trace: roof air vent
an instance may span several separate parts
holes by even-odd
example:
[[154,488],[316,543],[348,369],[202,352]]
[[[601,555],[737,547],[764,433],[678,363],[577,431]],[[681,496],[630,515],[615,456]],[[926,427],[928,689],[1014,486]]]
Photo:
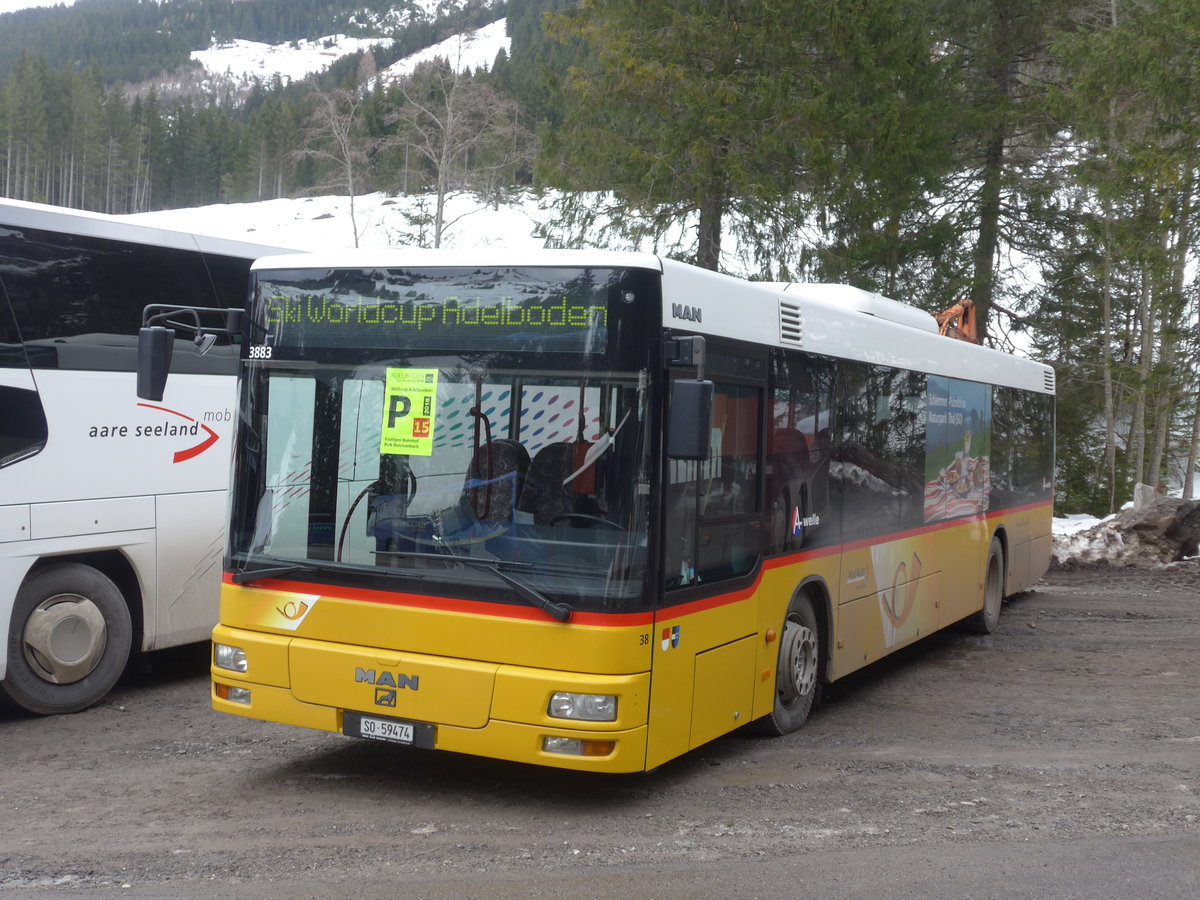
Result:
[[1046,392],[1052,394],[1056,393],[1056,372],[1051,368],[1048,367],[1044,369],[1044,384]]
[[779,308],[780,339],[783,343],[801,346],[803,343],[803,321],[800,305],[780,299]]

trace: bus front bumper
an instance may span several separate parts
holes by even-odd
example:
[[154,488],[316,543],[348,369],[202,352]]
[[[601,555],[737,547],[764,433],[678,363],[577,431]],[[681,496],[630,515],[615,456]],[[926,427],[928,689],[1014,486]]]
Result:
[[[214,631],[211,700],[214,710],[244,717],[472,755],[584,771],[625,773],[645,771],[649,672],[626,675],[592,675],[459,660],[321,642],[218,626]],[[550,697],[561,690],[617,697],[617,720],[601,722],[564,720],[548,715]],[[246,671],[218,666],[216,648],[236,648]]]

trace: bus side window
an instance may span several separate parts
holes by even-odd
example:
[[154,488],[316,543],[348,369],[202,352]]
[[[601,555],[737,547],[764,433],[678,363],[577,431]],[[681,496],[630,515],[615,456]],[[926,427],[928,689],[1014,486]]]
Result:
[[5,292],[4,282],[0,279],[0,369],[21,370],[8,372],[0,389],[0,468],[41,451],[48,437],[48,427],[43,407],[29,368],[28,359]]
[[838,461],[833,473],[834,489],[840,501],[841,541],[851,541],[922,525],[926,432],[926,405],[923,374],[858,363],[843,363],[839,386]]
[[767,426],[765,468],[769,553],[791,552],[808,546],[835,542],[838,536],[829,515],[829,479],[831,444],[831,416],[835,363],[829,359],[795,351],[776,350],[772,360],[770,390],[771,401]]
[[[20,240],[0,238],[0,259],[14,254],[22,263],[19,270],[5,272],[5,290],[25,343],[30,365],[35,369],[48,368],[111,371],[136,370],[136,340],[145,304],[160,303],[209,307],[216,305],[208,269],[199,252],[34,229],[22,229]],[[236,372],[236,355],[222,347],[202,356],[196,352],[191,339],[178,339],[172,371],[232,375]],[[248,280],[249,261],[239,263]]]
[[714,417],[709,459],[702,461],[668,461],[665,527],[666,538],[665,583],[670,588],[714,581],[747,573],[754,567],[762,548],[758,496],[760,460],[760,417],[762,392],[756,387],[717,383],[714,392]]

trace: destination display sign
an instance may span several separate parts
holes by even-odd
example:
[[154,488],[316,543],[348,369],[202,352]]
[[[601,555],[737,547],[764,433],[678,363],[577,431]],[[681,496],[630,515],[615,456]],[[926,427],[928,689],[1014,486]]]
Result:
[[613,270],[494,270],[404,271],[354,270],[259,272],[256,318],[268,330],[267,342],[276,349],[334,347],[471,350],[532,350],[545,352],[602,353],[607,345],[610,297],[620,273]]

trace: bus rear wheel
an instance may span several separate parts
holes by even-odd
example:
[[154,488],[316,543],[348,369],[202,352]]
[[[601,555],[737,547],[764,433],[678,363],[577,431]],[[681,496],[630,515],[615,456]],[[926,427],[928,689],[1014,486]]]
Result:
[[94,704],[108,693],[125,668],[132,647],[132,626],[129,610],[118,587],[101,571],[81,563],[63,563],[36,570],[29,576],[18,591],[8,634],[7,669],[0,692],[15,704],[31,712],[46,715],[76,712]]
[[798,730],[805,722],[819,697],[821,685],[820,664],[822,653],[820,628],[810,598],[805,595],[797,595],[789,604],[781,634],[776,675],[776,691],[773,711],[756,723],[760,732],[773,735],[784,735]]
[[990,547],[985,572],[983,608],[967,619],[967,629],[980,634],[991,634],[998,626],[1004,594],[1004,558],[1003,549],[998,538],[993,537]]

